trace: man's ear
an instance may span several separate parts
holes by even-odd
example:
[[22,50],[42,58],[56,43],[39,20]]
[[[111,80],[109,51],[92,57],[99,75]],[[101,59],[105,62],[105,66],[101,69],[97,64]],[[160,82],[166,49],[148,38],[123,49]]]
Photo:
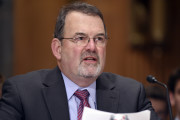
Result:
[[170,102],[173,107],[175,104],[174,94],[171,92],[169,92]]
[[55,38],[54,37],[51,43],[51,47],[53,54],[56,58],[58,60],[62,59],[61,58],[61,43],[59,39]]

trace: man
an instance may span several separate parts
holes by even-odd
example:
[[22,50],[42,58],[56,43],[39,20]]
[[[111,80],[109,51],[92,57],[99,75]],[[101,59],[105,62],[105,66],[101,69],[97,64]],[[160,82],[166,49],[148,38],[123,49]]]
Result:
[[157,119],[150,102],[146,99],[144,91],[143,85],[139,82],[110,73],[102,73],[104,67],[106,54],[107,35],[102,13],[95,7],[85,3],[75,3],[70,5],[63,7],[58,17],[51,46],[52,47],[52,51],[57,60],[57,67],[52,70],[41,70],[32,72],[27,74],[14,77],[6,81],[3,88],[3,96],[0,103],[0,120],[77,120],[81,120],[82,111],[85,106],[104,111],[116,113],[138,112],[147,109],[152,111],[151,118],[153,120]]
[[170,92],[170,97],[171,105],[175,107],[176,113],[176,115],[175,120],[180,120],[180,69],[178,69],[173,73],[171,74],[168,81],[168,85]]
[[145,90],[146,90],[146,95],[149,100],[150,100],[155,111],[161,120],[167,120],[168,118],[168,107],[167,103],[166,94],[164,90],[165,89],[160,88],[162,87],[156,86],[147,86]]

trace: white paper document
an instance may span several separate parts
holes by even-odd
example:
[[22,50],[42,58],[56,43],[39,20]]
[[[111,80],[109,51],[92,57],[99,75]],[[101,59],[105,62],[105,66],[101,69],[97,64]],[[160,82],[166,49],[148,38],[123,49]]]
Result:
[[86,107],[85,106],[82,118],[82,120],[150,120],[150,111],[148,110],[143,111],[134,113],[117,113],[119,114],[115,113],[106,112],[102,111],[93,109]]

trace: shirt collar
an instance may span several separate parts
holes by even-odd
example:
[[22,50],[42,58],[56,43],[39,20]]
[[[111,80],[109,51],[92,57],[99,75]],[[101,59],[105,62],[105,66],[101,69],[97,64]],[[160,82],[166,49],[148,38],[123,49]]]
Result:
[[73,82],[62,73],[62,75],[64,80],[67,96],[68,100],[70,100],[76,90],[78,89],[82,90],[87,89],[90,94],[89,98],[90,96],[96,104],[96,81],[92,83],[92,84],[87,87],[81,87],[76,84]]

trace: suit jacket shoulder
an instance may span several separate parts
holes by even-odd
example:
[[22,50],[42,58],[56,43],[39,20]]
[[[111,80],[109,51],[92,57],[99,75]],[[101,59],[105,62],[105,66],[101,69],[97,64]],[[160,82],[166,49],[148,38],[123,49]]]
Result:
[[69,120],[69,113],[67,99],[64,83],[63,79],[62,78],[60,70],[59,70],[57,66],[55,69],[49,70],[48,69],[44,70],[40,70],[32,72],[22,75],[18,75],[7,80],[5,82],[3,86],[3,95],[1,100],[0,101],[0,119],[5,120],[44,120],[59,119],[63,118],[65,120]]
[[99,78],[100,80],[101,78],[104,84],[104,85],[108,86],[106,85],[114,85],[118,87],[119,89],[121,86],[121,89],[125,87],[129,88],[134,87],[136,87],[140,85],[141,83],[137,81],[130,78],[125,77],[112,73],[105,72],[101,74]]
[[43,82],[44,79],[49,72],[53,70],[50,69],[42,69],[40,70],[29,72],[28,73],[14,76],[6,80],[7,81],[9,82],[10,81],[18,83],[25,83],[31,81],[31,84],[34,82],[40,81],[38,82]]

